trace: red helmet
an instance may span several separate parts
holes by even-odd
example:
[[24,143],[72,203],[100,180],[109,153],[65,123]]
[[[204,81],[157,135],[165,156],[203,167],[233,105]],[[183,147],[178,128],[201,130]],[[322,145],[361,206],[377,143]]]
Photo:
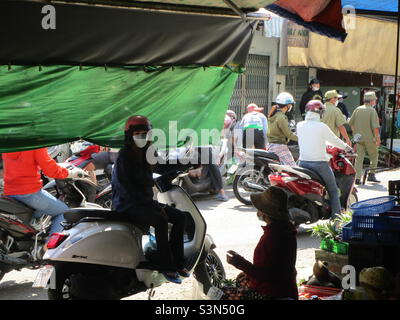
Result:
[[308,112],[314,112],[319,114],[322,115],[326,108],[322,103],[321,101],[317,100],[311,100],[306,104],[305,109],[305,111]]
[[125,131],[130,131],[128,130],[137,131],[149,131],[153,128],[152,127],[151,123],[147,117],[138,115],[136,116],[129,117],[125,124]]

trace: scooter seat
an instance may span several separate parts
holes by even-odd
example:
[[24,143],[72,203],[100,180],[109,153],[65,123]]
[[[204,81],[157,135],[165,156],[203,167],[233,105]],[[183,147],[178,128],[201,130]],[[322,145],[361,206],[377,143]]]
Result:
[[111,210],[107,209],[79,208],[73,208],[65,211],[64,216],[65,220],[69,223],[75,223],[79,221],[84,218],[101,218],[108,221],[129,221],[129,217],[127,215],[123,215]]
[[[74,209],[69,209],[64,212],[64,218],[67,223],[76,223],[85,218],[101,219],[105,221],[124,222],[132,223],[133,224],[131,220],[127,214],[122,214],[115,211],[112,211],[108,209],[103,209],[97,208],[99,209],[87,208],[72,208]],[[135,223],[134,225],[140,229],[144,233],[148,233],[149,226],[141,225]]]
[[0,210],[4,210],[6,212],[11,213],[16,215],[23,214],[33,214],[35,210],[27,205],[24,204],[10,197],[9,197],[2,195],[0,197]]
[[323,180],[319,174],[312,170],[301,167],[293,167],[294,170],[299,171],[308,175],[312,178],[311,179],[315,180],[324,185],[325,184]]
[[267,158],[273,160],[279,161],[279,158],[277,154],[260,149],[246,149],[246,153],[250,154],[253,153],[254,155],[254,157],[260,157]]

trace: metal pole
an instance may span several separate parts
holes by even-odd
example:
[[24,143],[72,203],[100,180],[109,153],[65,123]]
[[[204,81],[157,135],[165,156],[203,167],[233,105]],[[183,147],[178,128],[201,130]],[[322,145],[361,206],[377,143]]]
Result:
[[398,2],[398,17],[397,22],[398,24],[397,29],[396,50],[396,59],[395,76],[394,89],[395,99],[393,107],[392,118],[391,139],[390,147],[389,166],[390,167],[393,151],[393,142],[395,130],[395,121],[396,107],[398,102],[397,87],[398,74],[399,54],[400,30],[400,13],[399,15],[400,7],[400,0]]

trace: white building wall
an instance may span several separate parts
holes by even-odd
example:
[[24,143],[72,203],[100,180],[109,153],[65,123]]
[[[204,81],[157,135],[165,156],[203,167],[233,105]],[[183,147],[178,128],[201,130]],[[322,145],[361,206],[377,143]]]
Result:
[[[270,62],[269,70],[269,74],[268,105],[270,106],[273,100],[278,93],[278,86],[276,82],[280,82],[285,81],[280,78],[278,80],[276,75],[278,64],[279,42],[279,38],[266,38],[263,34],[263,29],[261,28],[255,32],[249,53],[252,54],[262,55],[269,56]],[[283,82],[280,86],[280,89],[284,88],[285,84]]]

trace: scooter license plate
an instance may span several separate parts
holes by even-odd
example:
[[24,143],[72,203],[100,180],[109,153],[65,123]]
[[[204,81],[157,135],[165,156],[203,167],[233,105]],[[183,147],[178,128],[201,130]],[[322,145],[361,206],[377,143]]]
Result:
[[34,282],[32,286],[34,288],[46,288],[49,286],[49,282],[51,278],[55,276],[55,268],[51,265],[46,265],[39,271]]
[[228,173],[230,174],[234,174],[238,168],[238,165],[233,165],[229,168]]

